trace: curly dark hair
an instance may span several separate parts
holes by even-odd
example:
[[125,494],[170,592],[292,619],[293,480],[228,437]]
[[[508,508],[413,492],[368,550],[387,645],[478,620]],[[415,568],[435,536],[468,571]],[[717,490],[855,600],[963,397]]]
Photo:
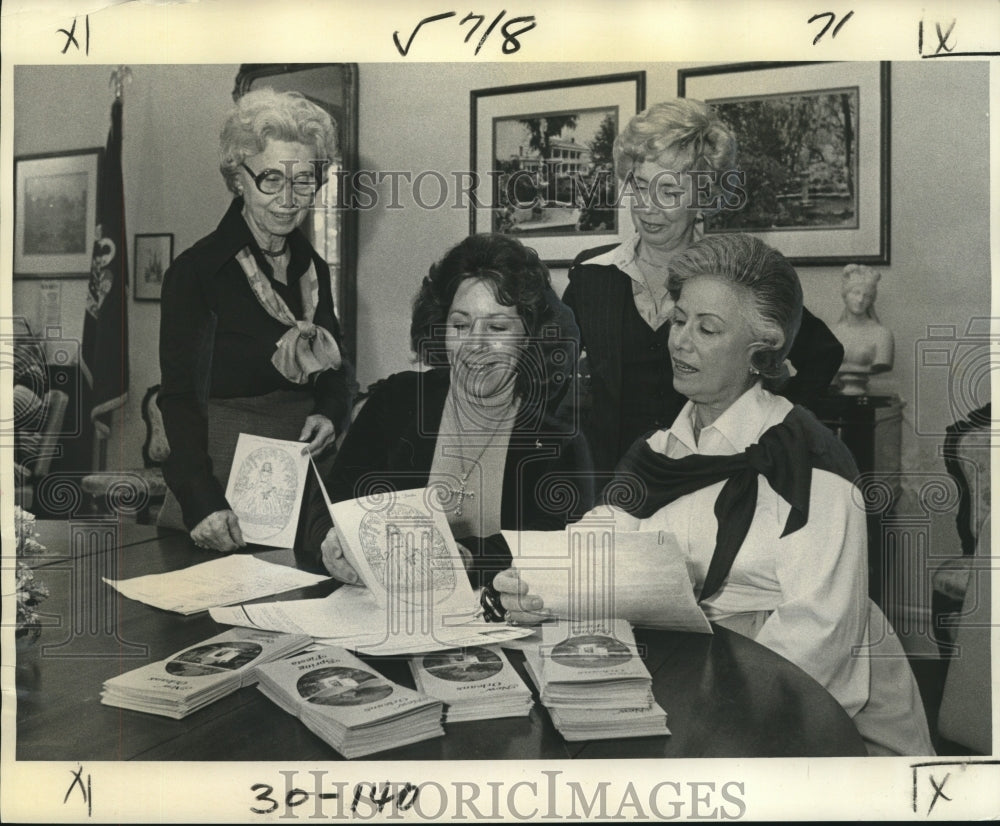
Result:
[[[449,250],[440,261],[431,266],[414,301],[410,330],[411,346],[420,361],[431,367],[448,366],[444,340],[446,320],[456,293],[461,283],[469,278],[481,280],[489,285],[499,303],[516,309],[525,326],[528,342],[537,341],[546,325],[554,320],[554,311],[547,297],[551,291],[549,271],[536,252],[513,237],[499,234],[471,235]],[[514,391],[523,398],[531,397],[532,383],[538,372],[529,347],[524,350],[518,362]]]

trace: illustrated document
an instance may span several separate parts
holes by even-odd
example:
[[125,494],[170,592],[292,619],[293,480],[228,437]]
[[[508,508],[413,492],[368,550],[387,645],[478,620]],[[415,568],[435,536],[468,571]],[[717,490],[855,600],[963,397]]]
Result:
[[556,617],[577,620],[595,620],[618,617],[629,619],[635,626],[705,633],[712,633],[708,620],[696,602],[684,555],[672,534],[666,532],[616,531],[604,521],[592,522],[585,519],[560,531],[502,531],[513,555],[513,563],[532,594],[537,594]]
[[444,514],[431,503],[431,494],[425,489],[386,492],[368,497],[327,504],[345,556],[390,622],[403,628],[438,628],[474,614],[478,607],[463,561]]
[[272,439],[241,432],[238,439],[226,490],[226,497],[238,518],[244,539],[249,543],[290,549],[294,544],[305,483],[310,466],[310,455],[303,452],[305,443]]

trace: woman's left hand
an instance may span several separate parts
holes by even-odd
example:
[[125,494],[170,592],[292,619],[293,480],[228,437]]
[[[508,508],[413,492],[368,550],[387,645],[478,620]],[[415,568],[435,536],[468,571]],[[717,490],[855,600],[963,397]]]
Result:
[[528,583],[521,579],[520,572],[514,567],[495,575],[492,586],[502,599],[502,607],[506,609],[506,617],[508,624],[521,625],[537,625],[552,617],[550,611],[544,607],[544,603],[541,597],[530,593]]
[[311,455],[315,456],[321,453],[335,441],[336,435],[334,424],[327,417],[321,414],[312,414],[306,418],[299,440],[310,442],[304,447],[303,452],[307,450]]

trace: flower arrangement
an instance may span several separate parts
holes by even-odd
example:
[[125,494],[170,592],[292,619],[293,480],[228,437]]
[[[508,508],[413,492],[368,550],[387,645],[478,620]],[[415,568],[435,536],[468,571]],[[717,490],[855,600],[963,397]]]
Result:
[[40,636],[42,626],[37,607],[50,594],[47,586],[35,578],[33,570],[22,558],[41,555],[47,550],[37,541],[34,529],[35,516],[15,505],[15,533],[17,538],[16,587],[17,619],[15,636],[33,642]]

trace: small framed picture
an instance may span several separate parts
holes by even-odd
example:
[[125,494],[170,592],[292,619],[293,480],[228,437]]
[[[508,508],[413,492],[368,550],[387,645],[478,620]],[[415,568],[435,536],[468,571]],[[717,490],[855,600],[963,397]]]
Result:
[[134,260],[133,264],[134,280],[134,296],[137,301],[160,301],[163,277],[173,258],[173,233],[159,233],[157,234],[136,234],[134,242]]

